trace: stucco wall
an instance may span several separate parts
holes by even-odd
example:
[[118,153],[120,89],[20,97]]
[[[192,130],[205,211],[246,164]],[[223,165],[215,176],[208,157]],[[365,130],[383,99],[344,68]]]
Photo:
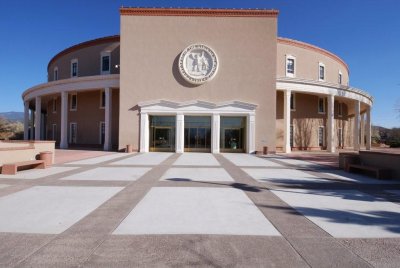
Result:
[[349,74],[346,66],[337,60],[313,49],[309,49],[278,42],[277,47],[277,77],[286,77],[286,55],[290,55],[295,57],[295,77],[298,78],[317,81],[319,80],[319,62],[322,62],[325,66],[325,82],[338,84],[338,75],[340,70],[342,74],[342,85],[348,85],[349,79]]
[[[275,150],[275,139],[276,109],[275,105],[276,93],[276,33],[277,29],[276,18],[266,17],[185,17],[163,16],[123,16],[121,18],[121,67],[120,90],[120,117],[119,148],[123,148],[128,144],[132,144],[136,150],[139,146],[139,112],[137,104],[142,101],[162,99],[177,101],[199,100],[215,102],[237,100],[257,104],[256,115],[256,133],[255,138],[256,150],[262,150],[262,146],[268,146],[271,150]],[[199,86],[190,86],[180,75],[177,66],[178,59],[182,50],[192,43],[204,43],[215,51],[219,60],[219,69],[215,79]]]
[[106,51],[110,51],[111,57],[110,74],[118,74],[120,69],[114,66],[119,65],[120,57],[120,51],[119,42],[112,42],[110,43],[105,43],[77,49],[71,52],[61,56],[57,58],[49,65],[48,74],[48,81],[54,81],[54,68],[58,67],[58,80],[71,78],[71,59],[78,59],[78,77],[98,75],[102,74],[101,73],[101,52]]

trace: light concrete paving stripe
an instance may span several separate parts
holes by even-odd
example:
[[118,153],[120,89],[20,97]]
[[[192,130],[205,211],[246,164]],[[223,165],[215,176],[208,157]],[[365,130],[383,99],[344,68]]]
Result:
[[155,187],[150,190],[147,194],[114,232],[114,234],[202,234],[247,235],[280,236],[280,234],[246,195],[241,191],[236,189],[216,188],[195,188],[191,187],[185,188],[165,187],[161,188]]
[[124,153],[114,153],[116,154],[111,154],[98,157],[91,158],[82,160],[65,163],[65,165],[91,165],[98,164],[116,159],[128,156],[130,154]]
[[61,173],[78,169],[78,167],[49,167],[51,168],[41,169],[33,169],[22,171],[17,172],[17,174],[13,175],[0,175],[0,179],[4,178],[13,179],[37,179]]
[[154,152],[149,153],[137,154],[131,157],[118,161],[112,163],[112,165],[158,165],[170,157],[174,153],[166,153],[162,152],[160,153]]
[[179,158],[174,162],[173,166],[220,166],[219,162],[218,162],[212,154],[208,153],[188,153],[190,152],[180,155]]
[[292,169],[260,169],[242,168],[242,170],[259,182],[263,182],[280,183],[286,184],[303,183],[316,182],[325,183],[329,180],[320,179],[315,176],[298,170]]
[[118,192],[124,188],[120,187],[64,187],[36,186],[29,189],[25,190],[0,198],[0,232],[38,233],[45,234],[58,234],[64,231],[94,210]]
[[79,173],[74,174],[63,178],[60,180],[84,180],[117,181],[135,181],[149,171],[152,168],[134,167],[101,167],[95,168],[90,170]]
[[0,189],[8,187],[9,185],[4,184],[0,184]]
[[321,176],[327,175],[345,181],[363,184],[395,184],[400,182],[398,182],[387,180],[380,180],[373,178],[368,177],[358,174],[350,173],[343,170],[326,170],[328,171],[320,172]]
[[260,158],[253,155],[245,154],[233,154],[223,153],[222,155],[227,159],[237,166],[244,167],[252,167],[250,166],[259,167],[282,167],[282,165],[276,163],[268,160],[264,158]]
[[358,191],[350,190],[322,190],[287,189],[283,190],[272,190],[272,192],[288,204],[334,237],[343,238],[369,238],[400,237],[400,205],[385,201],[367,194]]
[[212,181],[227,181],[231,182],[235,180],[222,168],[170,168],[161,178],[161,180],[172,181],[203,181],[207,182]]

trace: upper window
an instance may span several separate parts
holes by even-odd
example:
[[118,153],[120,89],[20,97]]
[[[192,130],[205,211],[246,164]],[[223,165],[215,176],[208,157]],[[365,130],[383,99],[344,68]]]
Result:
[[323,63],[319,63],[319,81],[325,81],[325,65]]
[[290,55],[286,55],[286,76],[289,77],[295,77],[295,57],[294,57]]
[[293,93],[291,93],[290,104],[290,108],[293,112],[296,108],[295,97],[296,95]]
[[110,74],[111,64],[111,59],[110,52],[102,52],[101,55],[101,74]]
[[72,61],[71,59],[71,77],[77,77],[78,75],[78,61],[77,59],[73,59]]
[[70,110],[72,111],[76,111],[77,109],[77,95],[78,94],[75,93],[71,94]]
[[318,100],[318,113],[323,114],[325,113],[325,98],[319,97]]
[[338,84],[341,85],[342,83],[342,75],[341,71],[339,71],[338,76]]
[[54,70],[53,76],[53,80],[56,81],[58,80],[58,67],[55,67]]

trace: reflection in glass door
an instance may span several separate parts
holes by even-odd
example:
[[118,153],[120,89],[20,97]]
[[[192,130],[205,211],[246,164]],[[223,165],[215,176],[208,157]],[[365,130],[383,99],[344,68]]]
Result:
[[220,147],[220,152],[238,152],[240,153],[245,152],[245,133],[246,117],[221,117]]
[[165,152],[171,152],[175,151],[175,116],[150,116],[150,151]]
[[195,116],[185,116],[185,134],[184,132],[185,140],[184,138],[185,151],[190,152],[211,152],[211,117]]

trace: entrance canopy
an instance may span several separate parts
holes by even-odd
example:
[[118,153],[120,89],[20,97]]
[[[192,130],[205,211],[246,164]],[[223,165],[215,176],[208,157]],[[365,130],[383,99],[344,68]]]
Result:
[[[197,100],[193,101],[180,102],[176,102],[164,100],[155,100],[139,103],[140,111],[140,151],[145,152],[156,149],[154,137],[164,142],[165,139],[175,138],[175,142],[169,141],[167,143],[175,146],[174,151],[180,153],[190,150],[204,148],[206,152],[208,147],[212,153],[219,153],[221,146],[226,147],[228,142],[230,142],[232,149],[238,147],[239,138],[243,140],[243,144],[242,149],[249,153],[255,152],[255,110],[258,105],[239,101],[230,101],[215,103]],[[150,124],[149,117],[156,116],[175,116],[175,127],[168,130],[158,128],[154,130]],[[246,133],[239,133],[239,130],[231,129],[227,130],[225,126],[221,130],[221,117],[231,117],[239,116],[244,118],[245,126],[241,131]],[[189,122],[188,118],[195,119],[195,116],[203,116],[203,121],[209,117],[211,122],[210,126],[194,127],[184,126]],[[230,139],[234,141],[227,140],[226,135],[235,137]]]

